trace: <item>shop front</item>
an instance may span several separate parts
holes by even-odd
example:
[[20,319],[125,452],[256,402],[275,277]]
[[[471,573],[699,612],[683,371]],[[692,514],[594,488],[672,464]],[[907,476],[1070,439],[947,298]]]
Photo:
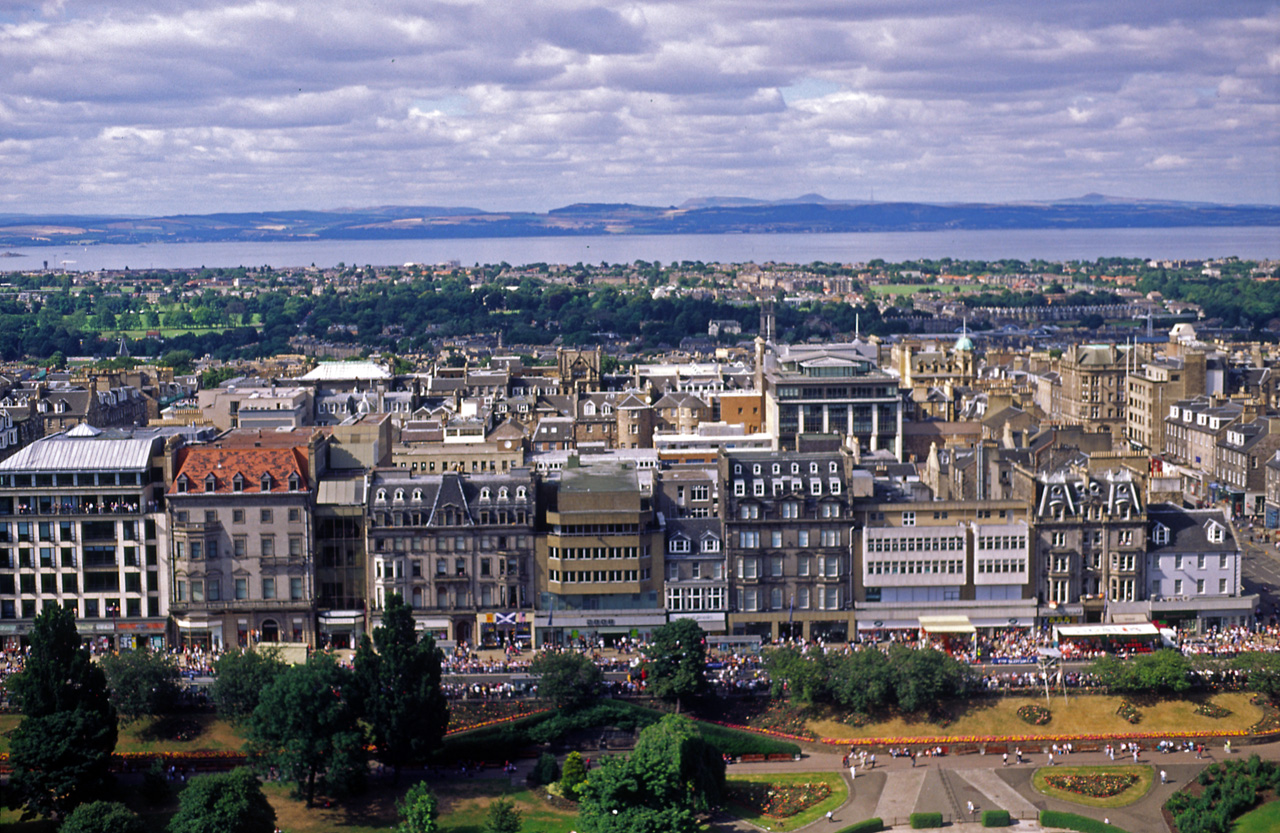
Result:
[[201,617],[192,616],[188,618],[175,618],[174,622],[176,630],[175,642],[182,651],[212,651],[221,650],[224,645],[222,620],[211,620]]
[[656,631],[667,623],[667,614],[662,609],[642,612],[626,611],[594,611],[589,613],[556,611],[534,614],[535,643],[539,646],[548,645],[575,646],[582,647],[603,645],[608,646],[616,645],[624,638],[634,641],[648,641]]
[[511,611],[507,612],[494,612],[478,614],[477,619],[480,648],[500,648],[509,646],[528,647],[531,641],[531,615],[524,611]]
[[23,634],[27,626],[16,623],[0,623],[0,648],[6,653],[15,653],[22,649]]
[[337,650],[350,650],[356,648],[365,631],[365,615],[364,610],[326,610],[319,614],[319,647]]
[[144,649],[163,651],[165,647],[166,623],[161,621],[113,619],[104,621],[77,621],[77,630],[86,643],[95,651],[126,651]]
[[450,619],[444,618],[424,618],[415,616],[415,628],[420,637],[424,635],[430,635],[436,640],[437,646],[441,646],[443,640],[449,640]]
[[674,622],[685,618],[696,622],[703,631],[709,634],[723,634],[727,633],[726,622],[726,614],[722,612],[705,612],[694,611],[688,612],[673,613],[669,615],[669,621]]

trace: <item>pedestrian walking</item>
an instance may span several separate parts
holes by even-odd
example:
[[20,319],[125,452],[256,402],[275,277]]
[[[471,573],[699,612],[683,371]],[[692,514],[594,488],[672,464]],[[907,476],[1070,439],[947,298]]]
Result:
[[1003,753],[1002,764],[1003,766],[1007,766],[1009,757],[1007,752]]
[[856,766],[852,764],[849,768],[851,780],[854,780],[856,777]]
[[915,768],[916,764],[916,756],[914,750],[908,750],[908,756],[910,759],[912,768]]
[[1133,755],[1133,761],[1136,765],[1139,760],[1139,749],[1135,743],[1133,750],[1132,757]]
[[1016,747],[1015,752],[1016,760],[1018,764],[1023,763],[1023,755],[1020,749],[1020,747]]
[[976,810],[975,806],[971,800],[967,802],[968,813],[972,816],[974,815]]
[[826,818],[829,823],[834,822],[833,811],[828,810],[826,814]]
[[1162,769],[1160,773],[1161,784],[1167,784],[1167,775],[1166,771]]
[[874,753],[869,755],[869,769],[874,769],[876,762],[876,757]]
[[1055,764],[1054,756],[1051,751],[1048,756],[1048,766],[1054,766]]

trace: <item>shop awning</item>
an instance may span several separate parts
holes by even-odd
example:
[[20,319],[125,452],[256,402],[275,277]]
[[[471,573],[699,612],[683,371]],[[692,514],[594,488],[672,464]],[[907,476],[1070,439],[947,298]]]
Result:
[[920,627],[918,619],[866,619],[859,618],[856,624],[859,631],[890,629],[917,629]]
[[1054,630],[1056,638],[1113,637],[1158,637],[1159,633],[1158,629],[1153,624],[1115,624],[1113,625],[1055,625]]
[[362,626],[364,622],[364,612],[357,610],[339,611],[328,611],[320,613],[319,619],[321,627],[337,627]]
[[936,634],[965,634],[972,635],[976,634],[976,629],[967,616],[920,616],[919,621],[920,628],[927,633]]

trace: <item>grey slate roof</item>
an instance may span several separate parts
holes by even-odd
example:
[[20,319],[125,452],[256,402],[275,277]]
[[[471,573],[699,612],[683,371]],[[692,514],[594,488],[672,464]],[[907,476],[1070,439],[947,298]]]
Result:
[[[1148,509],[1148,524],[1149,530],[1147,551],[1149,555],[1215,553],[1238,550],[1239,546],[1227,521],[1224,511],[1220,509],[1190,510],[1171,504],[1149,504]],[[1211,522],[1222,526],[1225,531],[1223,541],[1218,543],[1211,542],[1208,537],[1208,527]],[[1162,544],[1157,543],[1153,534],[1156,524],[1161,524],[1169,530],[1169,542]]]

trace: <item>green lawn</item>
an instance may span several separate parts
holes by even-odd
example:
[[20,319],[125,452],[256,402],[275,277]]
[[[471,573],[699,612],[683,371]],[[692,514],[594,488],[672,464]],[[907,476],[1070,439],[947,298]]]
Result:
[[1231,833],[1271,833],[1280,829],[1280,801],[1273,801],[1259,807],[1240,817],[1236,820],[1231,828]]
[[[1086,766],[1070,767],[1064,766],[1042,767],[1036,770],[1033,776],[1033,786],[1039,792],[1049,797],[1085,806],[1104,808],[1114,808],[1127,806],[1141,799],[1150,789],[1154,780],[1154,768],[1146,765],[1126,765],[1124,766]],[[1050,786],[1045,779],[1049,775],[1106,775],[1108,774],[1122,775],[1129,774],[1138,776],[1137,782],[1120,794],[1107,798],[1092,798]]]
[[[786,819],[777,819],[759,815],[752,815],[745,808],[728,803],[725,808],[728,813],[761,828],[767,828],[777,831],[793,831],[825,816],[826,812],[836,810],[847,800],[848,792],[846,783],[841,775],[834,773],[793,773],[752,776],[729,776],[728,783],[745,782],[777,784],[827,783],[831,789],[831,796],[807,810]],[[844,823],[851,823],[854,819],[837,819]]]

